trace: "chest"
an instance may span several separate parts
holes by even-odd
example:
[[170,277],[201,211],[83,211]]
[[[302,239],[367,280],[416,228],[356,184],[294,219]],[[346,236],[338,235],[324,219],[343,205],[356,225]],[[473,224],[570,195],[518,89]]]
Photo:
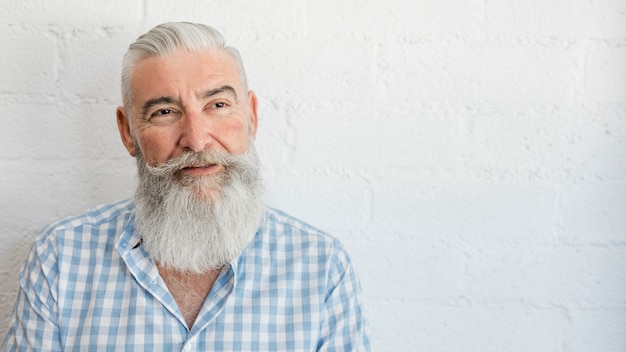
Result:
[[191,328],[197,317],[216,279],[219,272],[212,272],[200,274],[189,273],[183,274],[165,269],[159,269],[162,278],[175,301],[185,320],[189,328]]
[[[170,281],[169,288],[162,285],[150,285],[151,281],[145,282],[145,287],[129,277],[110,278],[80,283],[62,290],[61,308],[60,317],[62,327],[61,338],[63,345],[75,350],[92,350],[95,345],[113,350],[124,350],[134,345],[138,351],[147,346],[159,346],[158,350],[180,350],[190,337],[196,350],[264,351],[281,350],[280,346],[290,346],[291,351],[314,351],[319,330],[324,296],[312,285],[314,280],[305,281],[312,286],[286,285],[282,281],[271,278],[256,280],[241,279],[236,286],[221,285],[213,280],[205,281],[195,278],[188,283],[164,275],[164,281]],[[187,329],[174,314],[173,297],[185,319],[202,326],[202,330],[192,338]],[[215,290],[215,297],[209,302],[207,312],[202,314],[202,320],[195,320],[205,301],[210,290]],[[77,306],[75,297],[83,297],[83,306]],[[69,296],[73,298],[70,305]]]

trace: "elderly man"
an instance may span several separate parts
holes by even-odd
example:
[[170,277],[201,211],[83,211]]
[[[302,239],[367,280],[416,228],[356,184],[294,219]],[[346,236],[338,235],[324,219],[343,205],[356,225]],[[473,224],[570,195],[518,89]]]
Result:
[[168,23],[157,26],[131,44],[123,60],[122,81],[123,105],[117,109],[117,121],[122,142],[137,162],[139,179],[135,198],[94,208],[82,215],[55,222],[39,234],[20,277],[20,289],[12,321],[4,346],[8,350],[93,351],[97,350],[220,351],[353,351],[370,349],[362,308],[359,284],[347,254],[336,239],[286,214],[263,206],[263,191],[254,139],[257,128],[257,97],[248,88],[242,61],[236,49],[225,46],[221,34],[208,26],[186,23]]

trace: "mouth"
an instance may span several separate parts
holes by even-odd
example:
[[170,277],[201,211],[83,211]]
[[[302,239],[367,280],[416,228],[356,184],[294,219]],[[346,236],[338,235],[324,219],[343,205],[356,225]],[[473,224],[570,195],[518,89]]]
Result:
[[182,173],[193,176],[200,176],[209,175],[221,171],[223,168],[223,166],[218,164],[201,164],[197,165],[193,165],[187,166],[181,169]]

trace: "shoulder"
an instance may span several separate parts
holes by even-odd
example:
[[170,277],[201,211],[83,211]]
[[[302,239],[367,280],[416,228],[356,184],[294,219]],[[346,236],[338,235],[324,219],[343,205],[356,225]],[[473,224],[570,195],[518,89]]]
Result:
[[38,247],[49,246],[77,245],[75,244],[87,245],[93,241],[88,241],[88,237],[95,237],[99,238],[99,242],[112,240],[115,236],[123,227],[130,217],[132,213],[133,204],[131,200],[123,200],[112,203],[96,206],[79,215],[67,217],[52,223],[43,228],[37,237],[35,245]]
[[108,223],[126,214],[131,215],[133,204],[130,198],[112,203],[96,206],[79,215],[67,217],[54,222],[45,227],[42,231],[43,233],[50,232],[61,231],[84,226],[98,226],[104,223]]
[[268,207],[262,229],[262,236],[257,240],[262,241],[261,246],[268,246],[273,250],[274,254],[285,254],[293,256],[301,256],[304,258],[315,258],[318,260],[327,262],[339,259],[343,261],[349,260],[346,252],[342,244],[338,239],[324,231],[280,210]]
[[309,241],[327,243],[330,245],[340,245],[338,240],[324,231],[280,210],[272,208],[267,208],[266,215],[266,226],[268,230],[278,237],[286,237],[287,239]]
[[115,239],[124,229],[132,213],[132,201],[125,200],[92,208],[80,215],[65,218],[52,223],[39,232],[31,249],[26,262],[20,275],[20,281],[23,287],[27,287],[29,282],[39,282],[43,276],[52,284],[60,274],[67,275],[75,275],[77,271],[69,268],[80,267],[85,268],[90,260],[100,259],[113,252]]

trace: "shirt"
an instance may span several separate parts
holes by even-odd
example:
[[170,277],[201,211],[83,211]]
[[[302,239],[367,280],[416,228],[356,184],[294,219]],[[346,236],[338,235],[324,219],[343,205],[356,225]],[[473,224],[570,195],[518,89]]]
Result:
[[191,329],[187,325],[176,303],[159,274],[156,266],[141,244],[141,238],[134,228],[133,201],[127,200],[94,208],[82,215],[62,220],[47,227],[39,233],[20,276],[20,288],[11,324],[2,350],[69,351],[365,351],[371,350],[362,308],[361,288],[347,253],[336,239],[278,210],[267,208],[257,233],[238,258],[222,269]]

